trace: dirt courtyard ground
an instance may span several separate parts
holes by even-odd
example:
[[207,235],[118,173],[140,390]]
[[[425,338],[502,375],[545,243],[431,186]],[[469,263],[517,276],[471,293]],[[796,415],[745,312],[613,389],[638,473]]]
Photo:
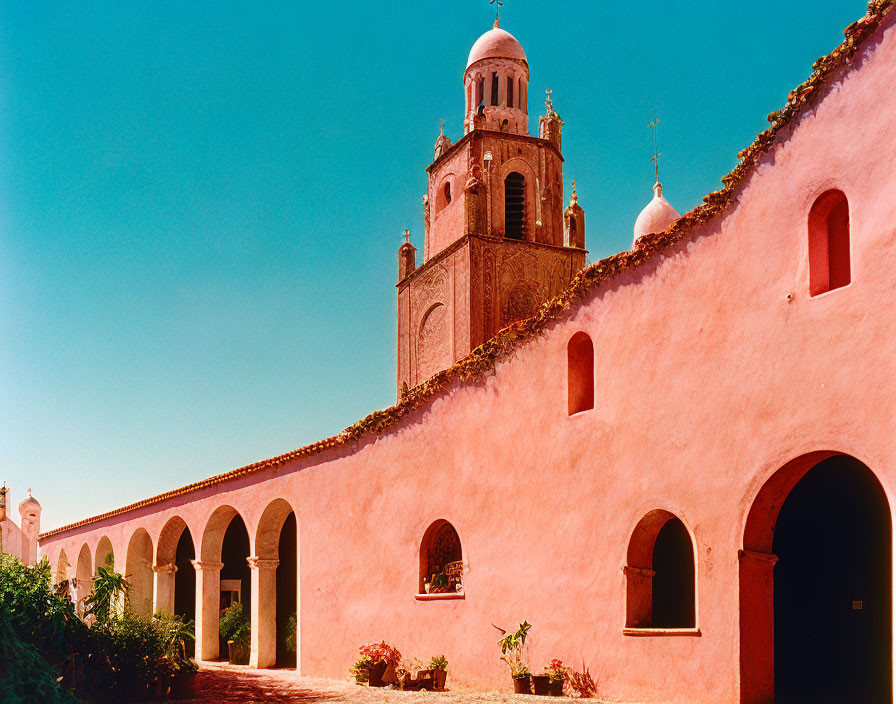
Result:
[[[291,670],[259,670],[220,663],[203,663],[197,679],[198,698],[189,700],[189,704],[310,704],[334,702],[343,702],[347,704],[510,704],[556,704],[576,701],[566,698],[540,697],[499,692],[451,691],[443,692],[408,692],[355,685],[351,682],[307,677],[296,677]],[[600,699],[582,700],[598,704]],[[451,683],[449,672],[448,688]]]

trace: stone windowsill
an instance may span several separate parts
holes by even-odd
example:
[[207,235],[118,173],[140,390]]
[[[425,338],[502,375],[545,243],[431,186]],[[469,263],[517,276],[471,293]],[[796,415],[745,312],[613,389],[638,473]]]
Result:
[[631,628],[627,627],[623,629],[623,635],[627,636],[642,637],[662,637],[679,636],[700,637],[702,634],[699,628]]
[[465,593],[436,593],[432,594],[428,593],[419,593],[415,595],[415,599],[419,601],[429,601],[450,600],[465,599]]

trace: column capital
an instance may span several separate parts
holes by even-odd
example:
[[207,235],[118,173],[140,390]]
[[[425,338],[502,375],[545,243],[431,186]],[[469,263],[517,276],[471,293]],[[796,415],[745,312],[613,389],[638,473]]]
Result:
[[778,560],[778,556],[771,553],[743,549],[738,551],[738,556],[739,560],[747,559],[752,561],[768,563],[773,566]]
[[273,559],[261,558],[257,556],[252,556],[247,558],[247,561],[251,569],[275,569],[279,564],[279,559]]
[[178,569],[175,563],[169,563],[167,564],[156,564],[152,565],[152,568],[155,573],[176,573]]
[[196,560],[191,560],[192,564],[197,571],[220,571],[224,566],[223,562]]

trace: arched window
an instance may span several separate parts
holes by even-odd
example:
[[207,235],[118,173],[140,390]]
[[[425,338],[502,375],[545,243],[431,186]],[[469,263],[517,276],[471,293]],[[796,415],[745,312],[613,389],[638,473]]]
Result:
[[493,72],[492,74],[491,87],[491,106],[498,106],[499,84],[499,78],[497,73]]
[[845,194],[838,190],[831,190],[821,195],[815,202],[810,211],[808,224],[809,236],[809,261],[810,295],[814,296],[849,284],[851,280],[850,263],[850,235],[849,206]]
[[585,332],[577,332],[569,341],[567,349],[568,355],[568,411],[570,415],[594,408],[594,347],[591,339]]
[[450,180],[444,184],[443,190],[444,200],[446,205],[451,202],[451,185]]
[[484,77],[480,77],[476,80],[475,103],[474,107],[478,107],[479,105],[483,103],[484,97]]
[[446,207],[451,201],[452,195],[450,175],[446,179],[440,188],[436,191],[435,200],[436,207],[435,209],[437,213]]
[[626,603],[626,627],[639,629],[648,628],[695,628],[695,566],[693,544],[689,533],[682,521],[668,511],[656,510],[647,514],[638,524],[631,538],[625,570],[627,586]]
[[459,537],[453,526],[445,520],[435,521],[427,530],[421,543],[418,593],[439,594],[453,594],[462,593],[463,566],[461,545]]
[[513,101],[514,97],[514,81],[513,77],[507,76],[507,90],[506,103],[508,107],[514,107]]
[[523,239],[524,233],[525,199],[525,179],[523,175],[517,172],[512,172],[507,175],[504,182],[505,190],[505,237],[511,239]]

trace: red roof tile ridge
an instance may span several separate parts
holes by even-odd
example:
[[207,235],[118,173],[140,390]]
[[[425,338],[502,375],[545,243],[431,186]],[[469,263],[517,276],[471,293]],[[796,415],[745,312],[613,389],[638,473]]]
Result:
[[395,405],[372,413],[336,435],[275,457],[260,461],[46,532],[39,537],[43,540],[94,523],[263,470],[275,468],[358,440],[368,433],[380,434],[456,383],[463,384],[480,378],[494,367],[496,362],[542,331],[549,322],[561,319],[592,289],[624,272],[639,267],[681,239],[693,229],[725,211],[732,201],[735,189],[747,179],[757,167],[760,157],[771,149],[780,130],[797,122],[804,107],[817,96],[831,72],[849,64],[862,42],[878,28],[895,4],[896,0],[872,0],[864,17],[844,29],[845,40],[830,53],[814,62],[812,74],[806,81],[791,91],[784,107],[768,116],[771,126],[757,136],[751,145],[738,153],[740,163],[728,174],[722,177],[724,188],[704,196],[704,202],[679,218],[663,232],[639,237],[634,250],[619,253],[601,260],[578,272],[564,291],[546,303],[530,318],[509,325],[450,368],[439,372],[413,389]]

